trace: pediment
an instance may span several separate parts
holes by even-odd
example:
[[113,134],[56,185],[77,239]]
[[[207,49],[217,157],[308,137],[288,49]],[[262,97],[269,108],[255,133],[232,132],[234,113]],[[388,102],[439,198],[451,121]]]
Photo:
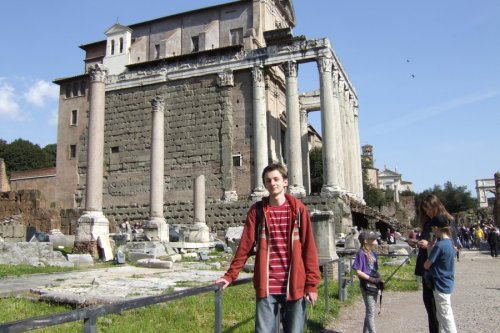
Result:
[[116,23],[107,30],[106,30],[105,34],[108,36],[133,31],[129,27],[121,25],[122,24]]
[[379,173],[379,177],[401,177],[401,174],[398,173],[394,171],[387,169],[385,169]]

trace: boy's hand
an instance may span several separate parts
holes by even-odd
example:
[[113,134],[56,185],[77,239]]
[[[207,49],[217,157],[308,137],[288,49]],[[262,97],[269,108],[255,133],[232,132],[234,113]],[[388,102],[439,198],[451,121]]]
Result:
[[216,284],[224,283],[222,287],[222,289],[225,289],[229,284],[229,283],[226,279],[222,278],[220,278],[216,280],[215,283]]
[[314,305],[316,301],[318,296],[317,292],[308,292],[305,297],[307,302],[308,301],[312,304],[310,305]]

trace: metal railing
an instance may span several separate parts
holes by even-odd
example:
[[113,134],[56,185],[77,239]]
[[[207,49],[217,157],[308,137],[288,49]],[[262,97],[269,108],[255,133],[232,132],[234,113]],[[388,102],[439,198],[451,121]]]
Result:
[[[215,324],[215,333],[222,333],[222,284],[213,284],[211,285],[178,291],[166,295],[150,296],[92,307],[78,309],[68,312],[41,316],[4,323],[0,323],[0,332],[21,332],[58,325],[71,322],[82,321],[84,324],[83,333],[93,333],[97,332],[97,317],[118,313],[123,311],[171,301],[208,292],[215,292],[214,308],[215,308],[214,320]],[[341,290],[346,288],[347,280],[344,268],[344,258],[319,262],[323,270],[324,282],[325,314],[329,309],[328,269],[333,263],[338,263],[339,271],[339,298],[342,302],[347,294]],[[252,282],[252,277],[235,280],[230,286],[232,287]],[[352,285],[352,273],[350,277]]]

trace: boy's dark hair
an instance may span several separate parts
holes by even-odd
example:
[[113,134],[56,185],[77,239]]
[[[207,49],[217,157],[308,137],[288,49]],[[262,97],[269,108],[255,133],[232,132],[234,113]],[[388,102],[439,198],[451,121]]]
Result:
[[263,172],[262,173],[262,179],[264,184],[265,182],[265,175],[270,172],[275,171],[279,171],[283,178],[283,179],[287,179],[288,177],[288,172],[286,167],[281,164],[277,163],[273,163],[275,164],[271,164],[264,168]]

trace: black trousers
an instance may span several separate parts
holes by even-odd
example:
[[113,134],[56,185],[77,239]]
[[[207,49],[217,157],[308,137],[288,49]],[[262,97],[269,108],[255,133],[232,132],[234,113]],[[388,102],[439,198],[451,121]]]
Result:
[[497,247],[497,243],[490,243],[490,250],[492,258],[493,256],[497,257],[498,256]]
[[439,333],[439,325],[436,314],[435,299],[434,301],[433,289],[428,288],[425,283],[422,283],[423,295],[423,301],[427,312],[428,318],[429,333]]

